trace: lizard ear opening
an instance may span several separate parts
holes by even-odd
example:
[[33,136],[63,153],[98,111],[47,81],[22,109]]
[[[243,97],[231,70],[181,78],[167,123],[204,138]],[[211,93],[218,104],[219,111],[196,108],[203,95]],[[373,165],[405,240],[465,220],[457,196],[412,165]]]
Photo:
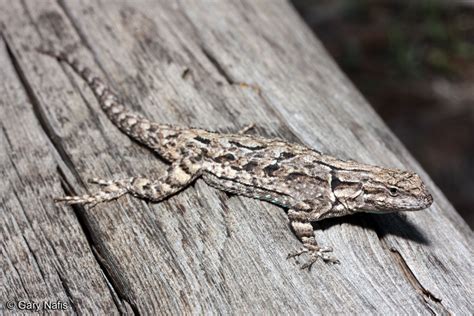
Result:
[[333,176],[331,180],[331,188],[333,192],[334,192],[336,188],[342,184],[342,183],[337,177]]

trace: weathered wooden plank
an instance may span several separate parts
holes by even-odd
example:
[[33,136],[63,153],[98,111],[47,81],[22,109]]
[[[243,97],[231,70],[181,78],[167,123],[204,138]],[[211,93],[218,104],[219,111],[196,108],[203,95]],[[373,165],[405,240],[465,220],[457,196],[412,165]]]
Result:
[[8,301],[41,302],[61,302],[61,306],[71,313],[95,313],[117,311],[120,306],[116,306],[113,289],[109,289],[106,278],[94,256],[74,212],[67,208],[53,205],[52,196],[62,193],[57,172],[58,161],[56,151],[42,129],[36,117],[33,102],[28,96],[18,74],[15,70],[3,41],[0,41],[0,76],[2,80],[0,87],[0,178],[0,188],[0,312]]
[[[40,110],[61,156],[57,157],[68,190],[84,192],[83,179],[94,176],[118,178],[142,173],[158,175],[165,167],[154,155],[129,140],[108,122],[85,84],[66,67],[47,57],[39,55],[32,48],[49,41],[59,48],[76,43],[78,56],[109,80],[110,84],[130,101],[132,108],[158,121],[223,130],[235,130],[252,121],[258,125],[257,133],[298,141],[330,153],[366,162],[417,170],[427,177],[373,111],[340,72],[286,2],[278,1],[159,2],[141,1],[126,2],[112,1],[31,1],[7,5],[0,15],[8,43]],[[333,246],[342,262],[339,266],[316,265],[312,271],[299,271],[293,261],[284,260],[287,253],[300,245],[287,228],[284,211],[266,203],[217,192],[198,180],[194,186],[162,203],[150,204],[129,197],[89,210],[78,209],[91,243],[121,300],[129,302],[135,312],[161,311],[165,313],[218,311],[222,312],[381,313],[471,312],[472,290],[472,233],[432,183],[436,203],[430,210],[403,215],[359,216],[319,223],[316,235],[322,244]],[[56,187],[60,176],[55,172]]]

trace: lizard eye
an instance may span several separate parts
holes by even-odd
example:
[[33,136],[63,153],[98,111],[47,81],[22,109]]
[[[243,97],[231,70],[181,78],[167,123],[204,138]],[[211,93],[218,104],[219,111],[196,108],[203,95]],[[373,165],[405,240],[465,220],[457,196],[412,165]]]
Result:
[[395,187],[391,187],[390,189],[389,187],[389,192],[391,196],[397,196],[398,194],[398,189]]

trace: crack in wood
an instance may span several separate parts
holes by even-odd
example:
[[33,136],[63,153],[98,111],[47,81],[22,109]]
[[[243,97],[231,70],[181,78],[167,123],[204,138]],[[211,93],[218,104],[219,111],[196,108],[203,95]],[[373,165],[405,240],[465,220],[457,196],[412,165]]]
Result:
[[[114,302],[117,308],[121,313],[126,314],[123,310],[123,302],[119,302],[116,298],[117,298],[128,303],[136,315],[139,315],[138,310],[129,300],[123,292],[123,287],[115,281],[109,272],[106,262],[96,246],[97,244],[94,239],[93,231],[88,223],[85,215],[85,209],[79,205],[72,205],[72,208],[79,225],[91,249],[92,254],[106,282]],[[61,181],[61,186],[66,195],[78,195],[73,188],[73,185],[68,181],[67,177],[61,168],[57,168]]]
[[46,283],[46,280],[44,272],[42,270],[37,257],[33,250],[32,249],[24,234],[21,234],[22,237],[25,243],[35,262],[39,272],[40,272],[42,278]]
[[232,85],[236,84],[235,83],[235,82],[232,78],[232,77],[218,61],[214,55],[206,48],[202,45],[198,45],[203,53],[215,68],[220,75],[226,80],[227,84]]
[[453,314],[442,304],[442,300],[436,296],[430,291],[423,286],[405,260],[402,255],[396,248],[390,247],[384,237],[385,234],[381,231],[382,227],[376,226],[375,225],[374,230],[381,244],[381,248],[391,256],[394,260],[400,271],[407,281],[413,288],[421,297],[423,302],[425,303],[425,307],[429,309],[430,313],[437,314],[430,305],[430,301],[434,304],[439,308],[446,314]]
[[115,304],[117,307],[121,315],[128,315],[127,311],[123,309],[124,302],[129,305],[131,310],[133,311],[134,315],[140,315],[139,311],[136,305],[130,302],[128,298],[121,294],[121,292],[117,289],[122,287],[117,286],[113,280],[113,278],[108,271],[107,262],[102,256],[95,246],[91,245],[92,252],[101,270],[101,272],[106,282]]
[[11,266],[15,271],[17,275],[17,278],[20,282],[21,286],[23,289],[26,295],[26,298],[31,301],[30,296],[24,282],[23,281],[22,275],[18,270],[13,263],[14,262],[9,261],[9,262],[11,265]]
[[430,305],[430,301],[434,304],[439,308],[446,314],[453,314],[442,304],[442,300],[436,296],[430,291],[423,286],[405,260],[400,252],[396,249],[392,247],[389,247],[387,243],[381,235],[377,228],[375,231],[379,239],[383,249],[389,252],[390,256],[392,257],[402,273],[402,274],[408,282],[421,297],[426,306],[432,314],[437,314]]
[[50,141],[50,142],[63,161],[74,175],[78,181],[81,179],[79,175],[75,169],[72,161],[61,142],[60,137],[56,134],[43,109],[40,102],[31,85],[28,81],[24,72],[20,65],[19,61],[15,55],[14,55],[7,39],[4,40],[7,52],[20,83],[21,83],[32,106],[33,112],[46,136]]
[[0,127],[9,147],[9,148],[13,149],[13,144],[4,126],[2,125],[0,125]]
[[[84,185],[83,181],[75,168],[71,159],[60,141],[60,137],[56,134],[44,111],[38,98],[34,92],[23,71],[18,60],[14,54],[6,38],[4,39],[6,50],[15,71],[22,85],[31,104],[32,104],[33,112],[38,121],[41,128],[54,149],[65,164],[69,172],[74,175],[75,180]],[[90,246],[94,244],[90,231],[84,220],[75,209],[75,213],[80,227]],[[113,300],[118,310],[122,312],[123,308]],[[61,169],[60,175],[64,180],[67,178]],[[62,180],[61,185],[67,194],[68,191]],[[103,270],[101,263],[95,258],[100,269]],[[113,288],[118,294],[118,289]],[[113,285],[113,282],[105,281]],[[54,247],[50,244],[54,252]],[[129,303],[132,308],[133,310],[133,305]],[[73,301],[71,297],[71,306]],[[69,297],[70,293],[66,293]],[[59,258],[58,254],[55,255]],[[74,305],[73,308],[75,310]]]
[[56,273],[60,281],[66,295],[71,305],[71,307],[75,313],[75,314],[79,314],[74,303],[73,296],[69,287],[67,284],[67,282],[63,277],[57,268],[55,266]]
[[448,313],[450,312],[441,304],[442,299],[437,297],[430,291],[424,287],[415,275],[408,265],[406,261],[403,257],[399,251],[394,248],[389,248],[390,252],[401,269],[406,278],[409,282],[415,289],[419,294],[423,295],[425,302],[427,298],[428,299],[437,304],[439,304],[442,309]]

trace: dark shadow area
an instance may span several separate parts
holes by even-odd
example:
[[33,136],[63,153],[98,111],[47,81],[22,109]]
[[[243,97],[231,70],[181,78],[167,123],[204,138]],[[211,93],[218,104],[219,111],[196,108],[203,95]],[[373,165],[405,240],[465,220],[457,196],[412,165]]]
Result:
[[415,225],[407,220],[406,216],[400,213],[378,214],[361,213],[337,218],[331,218],[322,220],[322,221],[313,223],[314,230],[324,230],[336,225],[343,223],[375,231],[380,239],[381,239],[388,235],[392,235],[416,242],[420,244],[426,245],[430,244],[429,240],[425,237],[420,229]]

